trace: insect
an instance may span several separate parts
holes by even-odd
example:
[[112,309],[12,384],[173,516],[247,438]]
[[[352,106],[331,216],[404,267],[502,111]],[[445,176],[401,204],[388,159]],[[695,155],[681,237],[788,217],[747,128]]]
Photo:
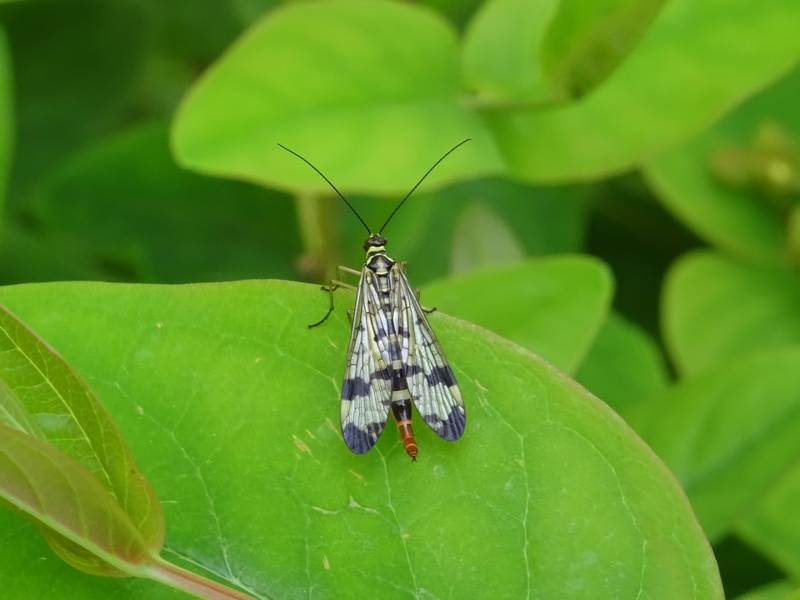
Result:
[[370,234],[364,243],[366,260],[361,272],[345,267],[338,267],[336,279],[323,289],[330,291],[330,307],[323,319],[308,328],[322,324],[334,310],[333,293],[337,287],[353,287],[341,282],[342,272],[360,275],[355,306],[350,314],[352,327],[341,394],[341,422],[344,441],[351,451],[360,455],[371,449],[383,431],[390,411],[396,421],[404,448],[414,462],[419,451],[412,427],[412,401],[422,418],[440,437],[453,442],[463,435],[466,422],[464,403],[453,372],[419,302],[418,293],[412,289],[406,276],[405,265],[390,258],[385,249],[387,241],[381,234],[398,210],[437,165],[469,138],[454,146],[433,165],[395,208],[377,233],[373,233],[358,213],[327,177],[306,159],[283,145],[279,145],[305,162],[324,179],[353,212]]

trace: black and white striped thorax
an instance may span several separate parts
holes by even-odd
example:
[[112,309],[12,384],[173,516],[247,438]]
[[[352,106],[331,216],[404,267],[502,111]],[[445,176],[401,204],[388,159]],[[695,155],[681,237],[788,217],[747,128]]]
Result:
[[364,453],[374,445],[385,426],[390,410],[398,422],[410,421],[412,401],[425,422],[445,440],[457,440],[465,430],[465,409],[457,382],[413,289],[408,282],[403,266],[386,255],[385,247],[386,241],[380,234],[371,234],[363,246],[367,254],[358,288],[342,392],[342,432],[348,447],[356,453]]

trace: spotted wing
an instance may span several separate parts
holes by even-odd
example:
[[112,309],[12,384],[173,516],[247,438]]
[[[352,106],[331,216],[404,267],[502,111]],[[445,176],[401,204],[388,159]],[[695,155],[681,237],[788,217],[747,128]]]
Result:
[[399,316],[401,323],[401,330],[408,333],[408,343],[402,352],[409,352],[404,361],[407,382],[416,408],[427,424],[439,435],[446,440],[451,441],[457,440],[464,432],[466,420],[465,408],[461,394],[453,372],[417,298],[404,273],[398,265],[395,273],[398,285],[401,289],[398,298],[401,308]]
[[347,445],[354,453],[363,454],[373,446],[382,432],[387,421],[391,402],[391,378],[385,337],[380,337],[375,333],[388,331],[385,321],[388,317],[382,311],[373,272],[364,267],[359,284],[353,316],[351,337],[347,355],[341,398],[341,420],[343,437]]

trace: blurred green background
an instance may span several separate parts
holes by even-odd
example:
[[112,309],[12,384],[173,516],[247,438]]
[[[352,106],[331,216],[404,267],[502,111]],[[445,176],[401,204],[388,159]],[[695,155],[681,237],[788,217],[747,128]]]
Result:
[[[260,0],[51,0],[0,2],[0,284],[79,280],[167,284],[268,278],[323,282],[337,264],[359,267],[366,232],[313,171],[275,146],[279,141],[306,157],[343,191],[372,228],[383,222],[398,200],[445,151],[465,137],[474,138],[437,169],[386,229],[390,255],[407,261],[412,285],[429,288],[437,306],[488,327],[543,354],[618,411],[678,474],[711,540],[728,596],[776,598],[800,582],[800,392],[793,386],[800,340],[800,212],[797,201],[800,190],[800,8],[796,2],[609,2],[439,1],[404,3],[421,11],[386,23],[386,50],[366,45],[371,25],[361,5],[344,3],[334,30],[325,4]],[[613,310],[588,335],[583,353],[559,361],[527,341],[531,307],[501,308],[491,277],[481,286],[471,280],[446,303],[447,278],[497,272],[535,258],[568,253],[590,255],[608,266],[614,281]],[[550,301],[562,307],[578,292],[565,288]]]

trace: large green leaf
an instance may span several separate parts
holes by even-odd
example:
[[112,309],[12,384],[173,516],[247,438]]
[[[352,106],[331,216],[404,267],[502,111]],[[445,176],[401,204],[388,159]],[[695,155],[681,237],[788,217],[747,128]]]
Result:
[[[667,469],[616,415],[569,379],[515,344],[437,313],[430,317],[458,377],[467,403],[467,432],[456,444],[441,441],[418,421],[419,463],[409,463],[394,431],[388,428],[373,451],[361,457],[348,453],[338,432],[339,388],[349,331],[342,305],[321,328],[306,328],[328,306],[326,296],[313,287],[283,282],[245,282],[171,287],[68,283],[2,288],[0,299],[57,347],[88,379],[107,405],[163,501],[167,520],[165,556],[236,582],[263,598],[347,597],[366,588],[378,598],[404,598],[425,593],[443,598],[553,597],[600,598],[722,598],[714,559],[682,492]],[[5,593],[13,598],[66,597],[178,598],[175,593],[147,581],[79,579],[59,564],[40,560],[41,549],[10,514],[0,513],[1,530],[13,532],[0,547]],[[352,294],[337,291],[339,304],[352,303]]]
[[684,257],[671,268],[664,288],[663,309],[664,335],[673,361],[680,372],[689,375],[697,373],[732,358],[763,349],[788,345],[800,346],[800,290],[797,285],[796,273],[787,267],[750,265],[730,260],[710,252],[697,252]]
[[800,400],[796,391],[800,388],[800,347],[766,351],[728,362],[673,387],[652,403],[648,422],[639,428],[645,440],[668,464],[682,482],[704,528],[710,538],[715,541],[731,529],[737,519],[745,518],[771,487],[793,468],[800,450]]
[[466,108],[459,84],[457,39],[449,24],[427,9],[391,2],[335,0],[327,2],[293,4],[274,11],[245,34],[209,71],[185,99],[173,125],[173,147],[179,162],[187,167],[214,174],[247,179],[282,188],[330,191],[326,183],[303,163],[278,147],[279,142],[308,158],[343,189],[376,192],[406,192],[441,154],[455,143],[472,136],[472,143],[447,160],[431,176],[431,181],[445,181],[500,170],[501,159],[477,117]]

